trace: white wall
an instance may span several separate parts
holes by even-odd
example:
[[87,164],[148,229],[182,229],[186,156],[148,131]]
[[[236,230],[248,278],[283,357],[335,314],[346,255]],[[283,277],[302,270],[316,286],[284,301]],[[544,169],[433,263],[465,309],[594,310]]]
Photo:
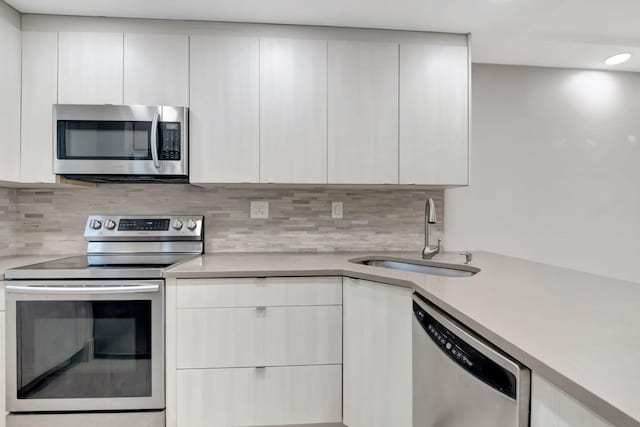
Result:
[[21,99],[21,39],[20,16],[16,11],[0,0],[0,127],[1,131],[0,144],[0,181],[18,181],[20,176],[20,121]]
[[640,74],[511,66],[473,65],[473,127],[471,187],[446,191],[445,234],[444,240],[448,249],[480,249],[640,282]]

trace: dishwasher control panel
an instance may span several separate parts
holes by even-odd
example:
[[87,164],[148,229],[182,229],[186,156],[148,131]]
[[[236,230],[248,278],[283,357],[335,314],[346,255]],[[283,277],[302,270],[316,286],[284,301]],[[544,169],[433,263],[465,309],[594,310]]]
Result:
[[413,310],[415,318],[432,342],[446,355],[462,368],[480,380],[512,399],[516,399],[517,389],[516,377],[510,372],[474,348],[440,323],[415,301],[413,301]]

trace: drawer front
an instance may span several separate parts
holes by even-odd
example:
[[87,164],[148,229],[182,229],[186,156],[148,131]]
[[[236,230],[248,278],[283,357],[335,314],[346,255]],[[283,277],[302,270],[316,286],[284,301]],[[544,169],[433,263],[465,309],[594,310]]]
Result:
[[177,308],[251,307],[260,306],[326,305],[342,305],[342,277],[277,277],[275,278],[245,278],[223,279],[178,279],[177,296]]
[[292,307],[238,308],[188,309],[177,309],[177,365],[178,369],[298,365],[339,364],[342,360],[342,306],[298,306]]
[[319,366],[270,367],[261,369],[249,368],[190,370],[179,370],[177,376],[177,427],[217,427],[336,423],[341,421],[341,365],[325,365]]

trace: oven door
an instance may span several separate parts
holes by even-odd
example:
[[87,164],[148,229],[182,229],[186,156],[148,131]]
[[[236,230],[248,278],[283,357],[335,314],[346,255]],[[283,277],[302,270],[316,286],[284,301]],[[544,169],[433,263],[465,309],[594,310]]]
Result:
[[188,171],[188,109],[184,107],[154,106],[76,105],[54,105],[54,173],[65,175],[98,175],[186,176]]
[[81,411],[164,409],[165,405],[164,388],[164,281],[102,281],[80,281],[8,282],[6,286],[7,306],[7,389],[7,407],[10,412]]

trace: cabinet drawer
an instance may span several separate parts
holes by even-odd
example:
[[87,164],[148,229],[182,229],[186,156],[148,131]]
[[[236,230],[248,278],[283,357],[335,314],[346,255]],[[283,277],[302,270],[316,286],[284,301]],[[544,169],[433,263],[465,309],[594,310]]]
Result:
[[244,278],[222,279],[182,279],[178,281],[177,294],[177,308],[238,307],[273,306],[308,305],[331,305],[342,304],[342,277],[276,277],[274,278]]
[[177,427],[219,427],[281,425],[341,422],[341,365],[325,365],[321,366],[271,367],[261,369],[247,368],[195,370],[178,370],[177,385]]
[[177,369],[297,365],[340,364],[342,359],[342,306],[297,306],[292,307],[240,308],[179,309],[177,315]]

